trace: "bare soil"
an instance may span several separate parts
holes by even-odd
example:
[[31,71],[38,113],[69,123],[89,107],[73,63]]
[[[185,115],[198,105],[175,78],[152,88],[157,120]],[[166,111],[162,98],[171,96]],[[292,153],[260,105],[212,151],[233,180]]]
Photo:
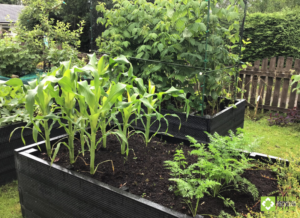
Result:
[[[181,144],[174,144],[161,141],[159,138],[155,138],[146,146],[142,139],[139,135],[132,136],[129,140],[130,152],[127,160],[120,153],[120,142],[115,136],[110,135],[107,140],[107,149],[100,149],[96,154],[95,165],[106,160],[113,160],[114,170],[113,172],[111,162],[107,162],[100,164],[95,175],[91,176],[89,173],[89,152],[86,152],[84,156],[80,155],[73,167],[73,170],[118,188],[125,186],[129,188],[129,192],[136,195],[142,196],[147,199],[182,213],[192,215],[187,206],[183,202],[181,197],[168,190],[169,186],[174,183],[168,180],[170,171],[164,168],[163,164],[165,160],[173,160],[176,148],[182,147],[185,153],[188,163],[193,163],[198,159],[194,156],[188,155],[188,151],[193,150],[189,146]],[[260,196],[265,196],[278,189],[275,173],[268,170],[261,170],[249,169],[244,172],[243,176],[256,186],[259,192]],[[222,197],[229,198],[235,202],[235,208],[237,212],[245,214],[248,213],[247,207],[259,213],[260,209],[260,202],[254,201],[251,194],[235,191],[222,192]],[[205,197],[200,200],[200,204],[198,210],[198,214],[208,214],[216,216],[223,210],[233,215],[235,214],[232,208],[227,207],[223,204],[223,200],[206,195]],[[67,168],[69,164],[68,149],[64,147],[60,149],[56,163]],[[75,140],[75,150],[80,150],[80,142]],[[41,153],[40,158],[47,159],[45,155]],[[102,136],[99,133],[98,137]]]

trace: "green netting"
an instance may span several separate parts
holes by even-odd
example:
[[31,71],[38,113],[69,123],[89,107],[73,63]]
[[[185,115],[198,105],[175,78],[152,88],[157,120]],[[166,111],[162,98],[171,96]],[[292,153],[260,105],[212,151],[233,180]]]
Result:
[[[29,81],[31,81],[38,78],[45,73],[41,70],[37,69],[36,72],[28,74],[27,74],[24,76],[20,77],[20,79],[24,82],[22,83],[27,85]],[[1,76],[0,75],[0,80],[5,81],[7,81],[12,78]]]

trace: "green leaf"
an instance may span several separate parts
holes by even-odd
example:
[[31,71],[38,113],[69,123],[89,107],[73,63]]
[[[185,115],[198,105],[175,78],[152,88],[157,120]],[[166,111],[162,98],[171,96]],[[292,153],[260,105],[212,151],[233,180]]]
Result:
[[8,80],[5,84],[9,86],[23,86],[23,83],[21,79],[17,78],[13,78],[13,79]]
[[89,59],[89,63],[88,64],[94,67],[96,66],[97,60],[96,53],[91,54],[93,55],[88,54]]
[[127,30],[126,29],[123,33],[123,35],[127,38],[131,38],[131,36]]
[[85,97],[85,100],[89,107],[94,109],[97,103],[95,97],[94,93],[92,92],[91,91],[88,85],[87,81],[80,81],[82,82],[78,82],[78,88],[79,94]]
[[183,20],[179,19],[178,21],[177,19],[176,25],[176,29],[180,32],[182,32],[185,28],[185,22]]
[[163,48],[164,50],[164,45],[161,43],[159,43],[157,47],[160,52],[162,52]]
[[36,121],[34,126],[33,127],[32,131],[33,129],[32,133],[34,141],[37,143],[38,131],[38,130],[35,126],[39,127],[39,122],[41,121]]
[[174,14],[174,10],[170,8],[168,8],[167,11],[167,16],[170,18],[172,18],[173,14]]
[[61,142],[59,142],[56,147],[52,158],[51,159],[51,167],[55,159],[60,148],[60,146]]
[[119,83],[111,86],[110,92],[107,98],[107,99],[102,107],[100,111],[101,113],[105,112],[111,108],[117,101],[118,97],[122,95],[126,88],[126,85],[121,83]]
[[198,24],[200,28],[200,30],[205,31],[207,30],[207,28],[205,24],[204,23],[200,23]]
[[136,57],[137,58],[141,58],[144,54],[144,52],[139,53]]
[[208,6],[208,2],[204,1],[202,1],[200,5],[200,10],[206,9],[205,8]]
[[184,33],[183,31],[183,36],[184,38],[188,38],[192,36],[193,35],[189,30],[188,28],[185,28]]

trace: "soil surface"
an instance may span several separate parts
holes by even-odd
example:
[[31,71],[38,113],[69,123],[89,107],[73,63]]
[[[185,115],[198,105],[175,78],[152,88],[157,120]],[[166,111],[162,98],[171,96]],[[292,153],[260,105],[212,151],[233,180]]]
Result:
[[[111,161],[100,164],[95,175],[91,176],[89,173],[89,152],[86,152],[84,156],[80,155],[73,167],[73,170],[118,188],[125,186],[129,188],[129,192],[136,195],[142,196],[147,199],[177,211],[191,216],[189,209],[180,196],[176,196],[173,192],[169,191],[168,187],[174,183],[168,180],[170,171],[164,168],[163,165],[165,160],[173,160],[176,148],[182,147],[185,153],[188,163],[193,163],[198,159],[194,156],[188,155],[188,151],[193,149],[185,145],[175,144],[171,144],[154,137],[147,147],[139,135],[132,136],[129,140],[130,151],[127,162],[120,152],[120,141],[113,135],[109,135],[107,141],[107,149],[100,149],[96,154],[95,165],[106,160],[113,160],[114,170],[113,173]],[[257,187],[260,196],[265,196],[278,189],[277,187],[276,174],[268,170],[261,170],[249,169],[244,172],[243,176]],[[229,198],[235,202],[235,208],[238,213],[248,214],[247,207],[259,213],[260,209],[260,201],[254,201],[251,194],[235,191],[229,191],[221,193],[224,198]],[[205,197],[200,200],[200,204],[198,210],[198,214],[209,214],[215,217],[223,210],[228,213],[235,215],[233,209],[225,206],[223,200],[206,195]],[[62,147],[59,152],[55,162],[61,166],[68,167],[69,163],[68,148]],[[74,141],[76,151],[81,150],[80,142]],[[46,154],[41,154],[40,157],[47,160]]]

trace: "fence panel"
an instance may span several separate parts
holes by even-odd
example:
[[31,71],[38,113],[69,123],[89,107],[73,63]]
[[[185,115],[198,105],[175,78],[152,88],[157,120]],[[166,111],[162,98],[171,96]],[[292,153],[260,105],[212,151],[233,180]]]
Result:
[[243,97],[239,92],[238,97],[242,97],[247,100],[249,106],[254,108],[258,100],[258,108],[277,111],[286,112],[294,107],[298,105],[298,109],[300,109],[300,95],[297,96],[296,91],[292,91],[297,85],[290,86],[292,73],[293,70],[295,75],[300,73],[300,59],[295,59],[291,57],[286,58],[284,57],[272,57],[269,62],[269,58],[264,58],[263,60],[259,60],[255,61],[253,67],[248,67],[244,70],[240,71],[239,77],[243,80],[238,83],[239,88],[246,90]]

